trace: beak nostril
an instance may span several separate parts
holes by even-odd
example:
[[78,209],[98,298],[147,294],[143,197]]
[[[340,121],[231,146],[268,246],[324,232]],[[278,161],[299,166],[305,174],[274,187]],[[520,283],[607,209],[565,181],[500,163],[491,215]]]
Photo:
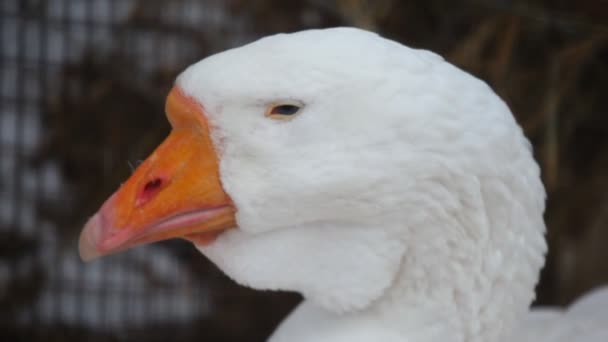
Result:
[[154,178],[146,183],[141,191],[138,195],[136,201],[136,206],[140,206],[146,203],[152,199],[161,189],[165,182],[162,178]]
[[160,178],[156,178],[146,183],[146,184],[144,187],[144,193],[157,190],[162,185],[162,181]]

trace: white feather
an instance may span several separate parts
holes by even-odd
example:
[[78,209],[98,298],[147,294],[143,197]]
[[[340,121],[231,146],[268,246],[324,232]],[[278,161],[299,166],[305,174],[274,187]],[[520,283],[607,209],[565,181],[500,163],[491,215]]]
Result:
[[527,342],[543,341],[544,342],[568,342],[572,341],[593,342],[603,342],[608,341],[608,285],[597,289],[587,294],[575,302],[568,309],[552,308],[542,308],[533,310],[524,320],[521,327],[518,330],[518,341]]
[[[198,248],[238,283],[260,289],[278,289],[302,292],[306,300],[281,326],[271,341],[485,341],[505,341],[518,334],[518,322],[527,315],[546,250],[543,217],[545,194],[529,144],[506,105],[485,83],[460,70],[431,52],[412,49],[360,29],[340,28],[276,35],[208,58],[188,68],[176,81],[184,92],[202,104],[213,128],[213,139],[220,156],[220,170],[223,186],[236,204],[238,229],[224,233],[211,245]],[[269,105],[284,101],[305,104],[296,118],[289,121],[272,120],[264,115]],[[526,322],[546,322],[546,314]]]

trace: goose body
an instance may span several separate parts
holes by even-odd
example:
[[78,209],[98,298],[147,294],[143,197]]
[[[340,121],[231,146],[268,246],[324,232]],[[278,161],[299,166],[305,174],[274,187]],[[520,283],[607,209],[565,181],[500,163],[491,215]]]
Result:
[[174,129],[169,137],[87,223],[81,236],[80,251],[85,259],[121,250],[137,244],[173,237],[186,238],[238,283],[259,289],[300,291],[306,300],[285,320],[271,338],[271,342],[326,341],[397,341],[420,342],[449,341],[507,341],[534,335],[533,322],[546,324],[545,316],[528,314],[546,249],[543,217],[545,194],[529,144],[505,103],[483,82],[453,66],[432,52],[412,49],[369,32],[350,28],[338,28],[277,35],[206,58],[180,74],[167,102],[167,114]]

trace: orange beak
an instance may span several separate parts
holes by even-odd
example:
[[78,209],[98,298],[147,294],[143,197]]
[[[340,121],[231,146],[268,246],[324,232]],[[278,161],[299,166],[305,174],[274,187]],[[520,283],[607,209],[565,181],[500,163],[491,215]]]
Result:
[[124,250],[137,245],[173,238],[183,238],[198,244],[209,244],[225,229],[236,227],[235,210],[231,200],[222,187],[219,176],[218,158],[209,134],[209,128],[202,107],[175,87],[169,94],[166,103],[166,114],[172,126],[172,131],[166,139],[135,171],[129,179],[104,203],[100,209],[86,224],[80,236],[79,247],[81,258],[86,261],[104,255]]

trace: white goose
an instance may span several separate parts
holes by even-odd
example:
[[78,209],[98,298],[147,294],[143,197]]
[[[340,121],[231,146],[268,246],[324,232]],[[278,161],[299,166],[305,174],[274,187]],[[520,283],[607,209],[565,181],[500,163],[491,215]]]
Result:
[[607,317],[608,291],[604,290],[574,307],[582,318],[566,327],[561,323],[569,314],[528,313],[546,250],[543,216],[545,193],[528,143],[504,102],[484,83],[427,51],[415,50],[359,29],[339,28],[276,35],[202,60],[182,73],[167,100],[167,115],[173,127],[172,133],[85,225],[79,247],[84,260],[145,243],[179,236],[190,241],[238,283],[260,289],[300,291],[306,299],[281,325],[270,341],[409,341],[526,341],[570,341],[573,331],[580,341],[608,341]]

